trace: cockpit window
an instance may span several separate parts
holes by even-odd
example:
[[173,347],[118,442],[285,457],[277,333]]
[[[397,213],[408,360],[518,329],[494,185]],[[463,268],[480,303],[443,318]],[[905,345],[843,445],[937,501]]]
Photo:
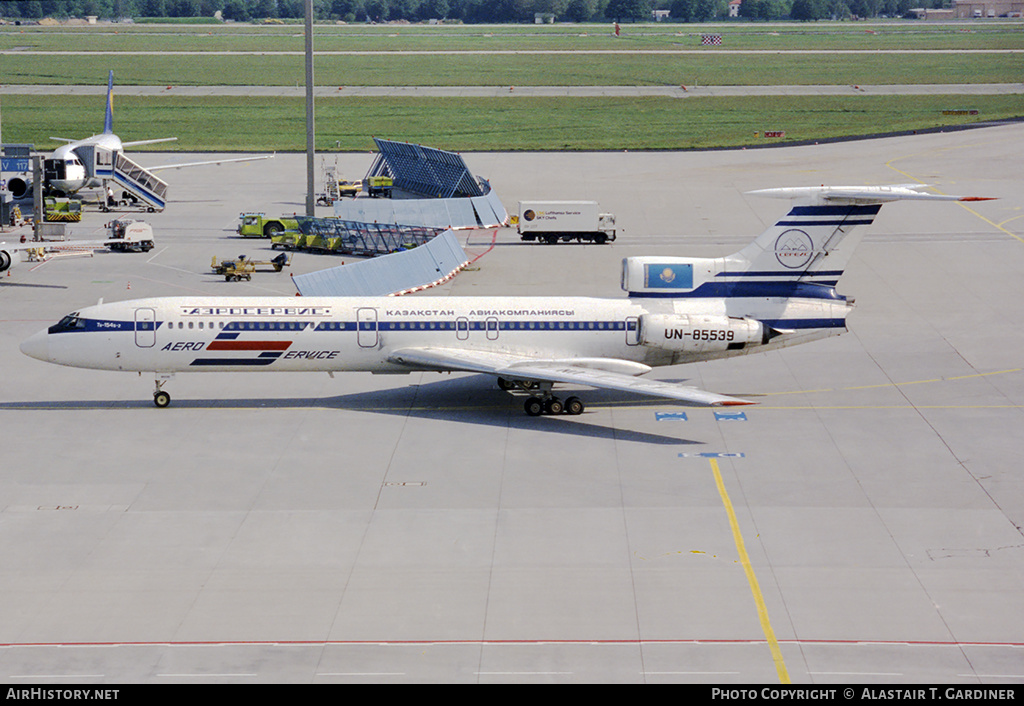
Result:
[[52,334],[71,331],[82,330],[85,328],[85,322],[79,318],[78,311],[66,316],[53,326],[49,327],[48,332]]

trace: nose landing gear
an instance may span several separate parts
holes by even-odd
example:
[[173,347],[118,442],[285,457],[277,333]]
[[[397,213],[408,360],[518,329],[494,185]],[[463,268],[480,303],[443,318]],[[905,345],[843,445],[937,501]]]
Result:
[[154,405],[158,408],[165,408],[169,406],[171,401],[171,395],[162,389],[164,384],[170,380],[173,376],[172,374],[163,374],[156,377],[155,384],[155,390],[153,394]]

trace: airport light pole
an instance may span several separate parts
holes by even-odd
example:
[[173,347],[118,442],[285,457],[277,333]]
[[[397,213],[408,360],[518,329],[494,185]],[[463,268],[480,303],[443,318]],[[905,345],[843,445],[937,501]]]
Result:
[[314,177],[315,155],[314,103],[313,96],[314,85],[313,72],[313,0],[305,0],[305,71],[306,93],[306,137],[307,169],[306,216],[315,217],[315,181]]

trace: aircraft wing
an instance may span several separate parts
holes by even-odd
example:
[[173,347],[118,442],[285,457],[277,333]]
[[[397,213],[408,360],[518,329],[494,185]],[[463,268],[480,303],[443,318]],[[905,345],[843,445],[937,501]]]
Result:
[[126,142],[122,142],[122,147],[132,147],[136,146],[161,143],[175,141],[179,138],[176,137],[170,137],[166,138],[161,138],[142,140]]
[[0,242],[0,250],[8,252],[15,252],[33,249],[37,249],[53,245],[55,243],[47,243],[36,241],[29,241],[25,243],[14,243]]
[[216,165],[233,162],[242,162],[260,160],[273,158],[276,155],[265,155],[249,157],[221,159],[205,161],[186,163],[169,164],[146,167],[147,171],[154,171],[208,165]]
[[755,402],[701,390],[698,388],[636,377],[652,369],[648,366],[631,361],[608,358],[539,359],[494,352],[474,351],[460,349],[423,347],[395,350],[389,358],[390,362],[421,368],[444,371],[462,371],[490,374],[510,380],[525,381],[540,381],[579,384],[678,400],[698,405],[721,406],[755,404]]

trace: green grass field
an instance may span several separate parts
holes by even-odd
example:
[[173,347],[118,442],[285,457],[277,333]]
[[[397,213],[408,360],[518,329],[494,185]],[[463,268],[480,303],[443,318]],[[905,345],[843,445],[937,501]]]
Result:
[[[509,25],[316,25],[314,32],[317,51],[432,51],[445,50],[480,51],[611,50],[702,49],[709,52],[742,49],[772,50],[805,49],[848,50],[945,49],[1021,49],[1024,45],[1021,22],[942,23],[894,22],[857,22],[681,24],[677,23],[623,25],[621,37],[614,37],[609,24]],[[260,26],[245,24],[204,25],[187,27],[163,25],[139,24],[86,27],[0,27],[0,49],[87,51],[304,51],[304,41],[302,25]],[[723,35],[722,47],[700,47],[700,35],[713,32]]]
[[[857,54],[656,54],[605,55],[583,54],[453,55],[319,55],[315,62],[315,82],[321,86],[423,86],[482,85],[486,86],[615,85],[760,85],[982,83],[1018,82],[1024,74],[1024,52],[1008,54],[970,53],[889,55],[869,53]],[[305,85],[303,56],[278,54],[256,56],[203,54],[166,56],[98,55],[75,56],[64,62],[45,55],[5,56],[5,83],[105,85],[108,70],[113,68],[118,85]]]
[[[1024,22],[703,24],[627,25],[617,39],[606,25],[407,26],[317,25],[316,83],[321,86],[729,85],[1019,83],[1024,73]],[[1024,116],[1024,96],[665,98],[529,98],[511,95],[493,99],[408,98],[372,99],[346,98],[341,90],[336,98],[317,99],[318,150],[371,150],[371,134],[456,150],[528,150],[679,149],[741,146],[924,129]],[[75,28],[0,27],[5,84],[105,84],[108,69],[114,69],[118,85],[304,85],[302,26],[202,25],[191,27],[141,24]],[[304,150],[304,107],[300,99],[182,98],[117,96],[117,132],[127,139],[177,135],[180,141],[151,149],[251,151]],[[102,99],[72,96],[38,97],[7,95],[3,97],[4,139],[50,146],[48,135],[85,136],[101,129]],[[699,37],[702,32],[722,33],[724,46],[700,48]],[[943,115],[953,109],[977,109],[977,116]],[[764,130],[785,131],[785,139],[763,137]],[[34,50],[82,53],[53,55],[25,53]],[[883,53],[910,50],[942,53]],[[813,50],[811,54],[770,53]]]
[[[457,151],[679,149],[745,146],[874,134],[891,130],[920,130],[1021,116],[1020,96],[984,96],[967,99],[957,96],[689,98],[499,98],[491,99],[371,98],[319,99],[316,104],[318,151],[373,151],[372,135]],[[304,100],[277,98],[256,101],[240,98],[119,98],[117,103],[116,130],[124,140],[177,136],[178,142],[149,146],[157,151],[301,151],[305,149]],[[56,147],[49,135],[84,136],[101,130],[102,110],[95,97],[65,97],[5,96],[3,106],[4,140]],[[979,115],[943,115],[944,110],[977,109]],[[785,138],[764,138],[764,131],[785,131]],[[41,113],[50,116],[44,123],[36,119]]]

